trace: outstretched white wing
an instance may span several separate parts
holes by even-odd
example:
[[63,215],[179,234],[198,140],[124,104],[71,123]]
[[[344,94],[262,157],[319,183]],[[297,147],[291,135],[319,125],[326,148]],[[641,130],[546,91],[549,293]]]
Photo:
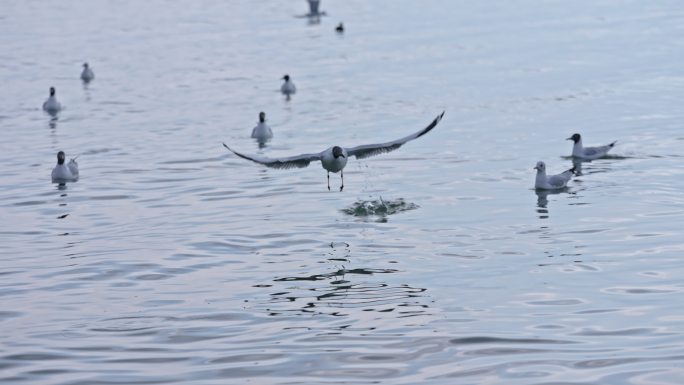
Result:
[[321,160],[322,156],[322,153],[312,154],[303,154],[295,156],[282,158],[271,158],[256,156],[250,156],[242,154],[232,149],[224,143],[222,145],[239,157],[270,167],[279,169],[300,168],[306,167],[313,161]]
[[372,156],[393,151],[397,149],[407,142],[420,137],[427,133],[431,130],[439,123],[445,113],[443,112],[435,118],[428,126],[420,131],[400,139],[384,143],[364,145],[354,147],[346,149],[348,156],[354,156],[358,159],[366,158]]

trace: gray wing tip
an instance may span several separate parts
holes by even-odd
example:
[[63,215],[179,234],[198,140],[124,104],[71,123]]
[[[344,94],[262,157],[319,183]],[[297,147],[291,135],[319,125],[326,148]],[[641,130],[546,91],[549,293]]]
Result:
[[224,147],[236,155],[242,158],[253,161],[259,163],[254,159],[250,157],[240,153],[232,149],[224,143],[222,143]]
[[612,147],[610,148],[614,147],[617,142],[617,140],[613,141],[613,142],[609,144],[609,147]]
[[427,133],[437,126],[437,125],[442,119],[445,113],[445,111],[441,111],[443,112],[440,114],[417,136],[415,137],[417,138]]

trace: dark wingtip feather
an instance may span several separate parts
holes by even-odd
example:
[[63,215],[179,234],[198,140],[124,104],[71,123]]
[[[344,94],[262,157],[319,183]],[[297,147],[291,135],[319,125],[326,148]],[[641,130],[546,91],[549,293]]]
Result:
[[255,162],[259,163],[254,159],[250,157],[237,152],[229,147],[224,143],[223,142],[223,146],[230,151],[239,157]]
[[617,142],[617,140],[613,142],[608,145],[612,148],[613,147],[614,147]]
[[416,135],[416,138],[420,137],[432,130],[439,123],[443,117],[445,113],[445,111],[444,111],[436,117],[417,137]]

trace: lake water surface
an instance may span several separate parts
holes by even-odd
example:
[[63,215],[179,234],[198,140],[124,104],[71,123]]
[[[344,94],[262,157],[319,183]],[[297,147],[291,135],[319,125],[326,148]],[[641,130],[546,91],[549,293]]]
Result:
[[[72,385],[115,384],[680,384],[684,383],[684,109],[684,8],[680,1],[472,1],[322,0],[320,20],[306,18],[306,1],[9,1],[0,6],[0,133],[0,245],[0,383]],[[331,192],[319,162],[305,169],[274,170],[234,157],[220,143],[249,154],[284,156],[396,139],[421,129],[445,109],[445,118],[432,132],[390,154],[348,162],[344,192],[336,191],[340,175],[331,175]],[[581,164],[581,173],[560,193],[543,194],[534,191],[534,164],[542,159],[553,174],[572,167],[570,135],[577,131],[589,146],[619,141],[609,158]],[[81,180],[60,187],[49,182],[58,149],[79,157]],[[248,137],[260,111],[264,111],[276,137],[263,149]],[[66,108],[54,120],[40,109],[51,85]],[[288,101],[278,92],[283,74],[290,74],[299,91]],[[86,88],[78,78],[83,61],[89,61],[97,77]],[[347,27],[343,35],[333,30],[341,20]]]

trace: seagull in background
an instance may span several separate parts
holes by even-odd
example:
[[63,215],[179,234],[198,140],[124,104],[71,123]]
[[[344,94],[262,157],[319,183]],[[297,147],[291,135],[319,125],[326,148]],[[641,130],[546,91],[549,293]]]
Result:
[[552,190],[565,188],[568,183],[574,174],[575,168],[574,167],[559,174],[547,176],[546,171],[546,167],[545,162],[539,161],[534,168],[537,172],[535,182],[535,189]]
[[341,21],[335,29],[336,32],[339,33],[343,33],[344,31],[344,26],[342,22]]
[[600,146],[594,147],[583,147],[581,135],[576,133],[570,137],[565,140],[572,140],[574,143],[573,147],[572,156],[586,160],[592,160],[600,158],[606,156],[608,152],[614,147],[617,141],[615,141],[607,145]]
[[94,79],[95,77],[94,73],[87,62],[83,63],[83,70],[80,76],[83,82],[88,83]]
[[79,174],[78,165],[75,158],[71,159],[68,164],[65,164],[65,154],[63,151],[59,151],[57,155],[57,165],[53,169],[51,175],[53,183],[61,183],[72,182],[78,180]]
[[62,108],[61,103],[57,99],[55,95],[56,91],[54,87],[50,87],[49,92],[49,96],[47,100],[43,104],[43,110],[52,115],[56,115]]
[[407,142],[418,138],[424,135],[434,128],[442,118],[445,112],[442,112],[425,128],[415,133],[399,139],[384,143],[363,145],[354,147],[346,148],[334,145],[319,153],[305,154],[281,158],[269,158],[265,157],[244,155],[232,149],[224,143],[222,145],[239,157],[273,168],[281,169],[298,168],[302,168],[306,167],[313,161],[321,161],[322,166],[327,172],[328,190],[330,190],[329,174],[340,172],[341,176],[341,182],[340,191],[344,189],[343,170],[347,163],[349,157],[353,156],[357,159],[361,159],[380,154],[390,152],[397,149]]
[[266,142],[266,141],[270,140],[273,136],[272,130],[269,126],[265,124],[265,113],[260,111],[259,116],[259,121],[257,125],[253,129],[250,137],[256,139],[260,143]]
[[294,84],[291,80],[289,75],[285,74],[282,79],[285,81],[282,85],[281,88],[281,92],[286,95],[288,96],[296,93],[296,88]]

